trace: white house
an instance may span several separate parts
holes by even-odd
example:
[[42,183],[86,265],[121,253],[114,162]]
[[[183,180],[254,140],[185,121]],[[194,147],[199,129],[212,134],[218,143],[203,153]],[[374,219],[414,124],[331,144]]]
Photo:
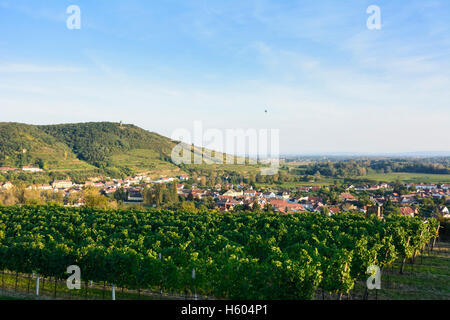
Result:
[[438,208],[439,211],[442,216],[446,218],[450,218],[450,214],[449,210],[446,206],[442,206]]
[[415,187],[416,189],[425,190],[431,190],[436,189],[436,185],[432,185],[420,184],[416,184]]
[[276,197],[275,193],[271,192],[264,192],[263,195],[264,198],[269,199],[276,198]]
[[42,172],[43,170],[37,167],[29,166],[26,166],[22,167],[22,170],[26,172]]
[[232,189],[230,190],[228,190],[225,194],[224,192],[223,196],[238,197],[245,195],[243,191],[236,191]]
[[161,184],[166,183],[173,182],[175,179],[171,177],[165,177],[158,180],[152,182],[156,184]]
[[56,189],[64,189],[71,188],[73,185],[72,181],[68,180],[55,180],[52,184],[53,188]]

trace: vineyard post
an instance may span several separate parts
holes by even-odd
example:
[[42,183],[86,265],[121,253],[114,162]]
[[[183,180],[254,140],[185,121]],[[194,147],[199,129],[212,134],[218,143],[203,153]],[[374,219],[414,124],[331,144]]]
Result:
[[[416,263],[415,262],[415,260],[417,252],[417,248],[414,248],[414,250],[412,258],[412,264]],[[424,230],[422,230],[420,235],[420,239],[422,239],[423,234]]]
[[37,273],[36,280],[36,296],[39,296],[39,283],[40,277],[39,273]]
[[[404,273],[404,269],[407,258],[406,252],[403,258],[400,270],[400,274],[403,274]],[[409,246],[409,245],[411,237],[408,237],[408,239],[407,243],[405,247],[405,251]]]
[[115,293],[115,286],[116,285],[112,284],[112,299],[113,301],[116,300]]
[[[162,297],[162,276],[163,278],[162,268],[160,268],[161,270],[160,286],[160,294]],[[162,258],[162,254],[160,253],[159,252],[158,257],[159,261],[161,262]],[[161,265],[161,263],[159,264]]]
[[441,222],[439,222],[436,232],[433,242],[432,248],[432,252],[436,243],[436,239],[439,237],[440,223]]
[[57,294],[57,282],[58,280],[56,276],[54,278],[55,283],[54,284],[54,297],[56,300]]
[[18,272],[16,272],[15,281],[14,291],[16,292],[17,291],[18,277]]
[[[441,242],[440,240],[440,236],[439,234],[437,238],[438,244],[439,246]],[[439,250],[440,252],[440,249],[438,246]]]
[[194,300],[198,300],[196,289],[195,281],[196,277],[196,274],[195,267],[192,271],[192,277],[194,284]]
[[388,269],[386,267],[386,279],[387,283],[386,287],[389,288],[390,286],[390,273]]

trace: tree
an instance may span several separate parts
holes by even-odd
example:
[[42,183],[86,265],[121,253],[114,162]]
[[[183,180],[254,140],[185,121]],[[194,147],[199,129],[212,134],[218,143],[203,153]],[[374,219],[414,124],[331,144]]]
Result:
[[398,193],[399,195],[403,195],[408,193],[408,189],[406,187],[401,181],[398,177],[394,184],[394,188],[393,189],[394,193]]
[[109,204],[108,199],[104,196],[100,194],[98,190],[92,187],[85,187],[82,192],[82,197],[86,206],[92,208],[107,209]]
[[387,217],[392,216],[399,216],[401,215],[400,208],[393,203],[389,200],[387,200],[383,206],[383,215]]
[[79,201],[82,197],[82,193],[78,192],[74,192],[70,193],[67,199],[67,204],[72,205],[73,205]]
[[156,204],[155,197],[153,190],[152,188],[146,187],[143,191],[143,199],[144,204],[148,205],[152,205]]
[[202,199],[203,204],[209,209],[211,210],[215,208],[215,204],[214,200],[212,196],[208,196],[208,197]]
[[[118,201],[126,201],[128,196],[126,191],[122,188],[118,188],[114,193],[113,198]],[[144,197],[145,199],[145,196]]]
[[361,195],[358,199],[358,206],[362,207],[365,206],[370,206],[374,205],[374,203],[370,198],[368,195]]
[[258,201],[256,199],[253,203],[253,212],[259,212],[261,209],[261,207]]
[[48,170],[48,162],[40,158],[39,158],[35,161],[35,165],[44,170]]
[[173,182],[170,187],[170,194],[171,202],[175,204],[177,204],[179,201],[177,186],[177,183],[175,182]]
[[34,204],[34,205],[43,203],[43,199],[39,190],[21,189],[17,189],[17,191],[19,195],[18,197],[20,201],[20,203],[27,204]]
[[53,203],[62,205],[64,203],[64,199],[65,195],[63,191],[59,191],[55,192],[51,191],[46,191],[41,194],[46,203]]
[[264,207],[264,211],[267,213],[274,213],[274,211],[273,207],[270,203],[266,203]]
[[0,205],[11,206],[19,203],[19,200],[13,190],[0,190]]
[[422,202],[419,209],[419,215],[424,218],[428,218],[432,217],[435,213],[436,206],[432,198],[424,198]]
[[181,209],[184,211],[188,212],[197,213],[198,211],[195,206],[195,203],[190,201],[185,201],[181,203]]

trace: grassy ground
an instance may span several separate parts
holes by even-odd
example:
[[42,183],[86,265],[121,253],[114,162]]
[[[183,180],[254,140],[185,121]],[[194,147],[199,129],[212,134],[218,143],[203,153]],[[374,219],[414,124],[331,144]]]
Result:
[[188,168],[200,170],[208,170],[214,172],[235,172],[242,175],[251,175],[251,174],[255,175],[259,173],[263,167],[262,165],[254,165],[232,164],[227,164],[202,164],[196,165],[194,164],[185,166]]
[[18,297],[12,297],[4,296],[0,296],[0,301],[5,300],[25,300]]
[[381,174],[374,173],[366,175],[362,179],[367,179],[384,182],[394,182],[398,179],[405,183],[433,183],[437,184],[444,183],[450,183],[450,174],[432,174],[410,173],[397,173]]
[[[368,180],[376,182],[387,182],[385,183],[395,182],[398,178],[404,183],[426,183],[439,184],[450,183],[450,175],[442,174],[431,174],[409,173],[395,173],[385,174],[371,173],[367,175],[362,177],[355,177],[352,179],[359,180]],[[281,189],[293,189],[300,186],[323,186],[334,185],[335,182],[342,183],[344,179],[340,178],[326,178],[322,177],[319,181],[313,182],[288,182],[280,184],[257,184],[257,187],[261,187]]]
[[[40,285],[39,296],[36,296],[35,289],[36,279],[26,275],[18,274],[16,283],[16,273],[6,272],[0,275],[0,300],[92,300],[111,300],[112,296],[112,290],[110,286],[103,286],[103,284],[87,284],[83,282],[80,290],[69,290],[65,281],[56,281],[56,295],[55,292],[55,280],[50,278],[40,279]],[[153,290],[142,290],[140,293],[136,290],[129,290],[121,288],[116,288],[115,293],[116,300],[177,300],[190,298],[190,296],[177,295],[171,294],[159,294],[157,287]]]
[[141,149],[137,149],[127,152],[113,155],[111,158],[111,162],[113,166],[120,167],[126,167],[137,170],[160,169],[165,169],[168,167],[176,167],[168,162],[160,160],[160,154],[157,153],[151,150]]
[[280,184],[276,184],[258,183],[256,184],[257,188],[265,188],[278,190],[281,189],[294,189],[300,186],[325,186],[334,185],[336,181],[340,181],[340,179],[335,179],[331,178],[329,179],[324,179],[320,181],[314,182],[288,182]]
[[[368,292],[367,300],[450,300],[450,242],[443,242],[437,244],[433,252],[426,252],[421,256],[417,257],[414,264],[407,264],[403,274],[398,273],[401,265],[397,264],[382,271],[381,290]],[[25,275],[18,276],[17,287],[15,274],[7,273],[0,276],[0,300],[34,299],[45,300],[55,299],[54,290],[54,281],[47,279],[40,282],[40,296],[36,297],[34,293],[35,287],[35,279],[30,279]],[[88,285],[87,290],[84,282],[81,290],[68,290],[64,281],[57,282],[56,299],[74,299],[82,300],[87,299],[92,300],[111,299],[111,287],[104,287],[100,284]],[[140,295],[137,291],[125,290],[118,288],[116,294],[116,300],[169,300],[192,299],[192,296],[172,295],[161,295],[157,293],[157,289],[151,291],[142,291]],[[343,299],[359,300],[363,299],[366,292],[366,282],[358,281],[350,296],[343,296]],[[340,298],[336,295],[317,293],[316,300],[334,300]]]
[[[157,177],[181,175],[185,173],[181,169],[170,162],[160,159],[160,154],[154,151],[145,149],[136,149],[124,153],[113,155],[111,159],[112,166],[120,168],[127,167],[139,172],[147,172],[149,175]],[[191,164],[193,165],[187,165],[188,168],[192,168],[219,171],[231,171],[243,174],[255,174],[259,171],[259,166],[245,165],[240,165],[236,164],[232,165],[224,164],[205,164],[197,165]]]
[[[400,264],[393,265],[393,268],[389,268],[382,271],[382,276],[381,289],[377,292],[373,291],[369,292],[368,300],[450,300],[450,243],[439,243],[429,255],[426,251],[422,256],[417,257],[414,264],[407,264],[403,274],[399,274]],[[365,291],[366,285],[364,282],[359,282],[353,292],[356,293],[355,299],[361,299]]]

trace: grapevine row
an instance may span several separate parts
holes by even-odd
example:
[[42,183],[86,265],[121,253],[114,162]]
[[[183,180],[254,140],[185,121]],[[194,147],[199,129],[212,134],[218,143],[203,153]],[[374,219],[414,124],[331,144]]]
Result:
[[[319,288],[325,292],[346,294],[354,288],[355,280],[367,279],[366,271],[368,266],[376,265],[383,269],[398,260],[404,263],[408,259],[413,259],[428,244],[436,238],[439,225],[433,218],[427,221],[411,218],[396,218],[381,220],[350,213],[332,216],[308,213],[282,216],[273,214],[195,214],[162,210],[141,211],[131,210],[108,211],[86,208],[72,208],[56,206],[16,206],[12,207],[0,207],[0,269],[23,273],[37,273],[47,277],[67,279],[66,268],[70,265],[79,265],[83,281],[105,282],[132,289],[160,289],[167,292],[183,292],[194,289],[200,294],[226,299],[312,299]],[[192,269],[196,269],[196,278],[192,277]]]

